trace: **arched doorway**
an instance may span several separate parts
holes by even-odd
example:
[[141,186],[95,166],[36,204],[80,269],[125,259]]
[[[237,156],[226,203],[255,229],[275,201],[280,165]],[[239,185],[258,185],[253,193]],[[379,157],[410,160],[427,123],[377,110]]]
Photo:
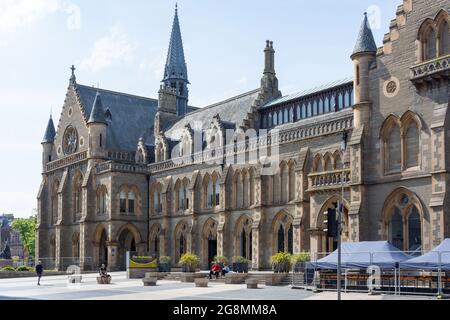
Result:
[[293,235],[293,217],[289,214],[283,211],[278,214],[274,218],[272,227],[273,249],[273,254],[282,252],[293,254],[293,242],[294,244]]
[[129,252],[135,252],[137,251],[136,244],[136,239],[133,233],[127,228],[125,228],[120,234],[118,240],[119,245],[118,252],[118,262],[117,267],[118,265],[119,270],[125,270],[126,268],[126,253]]
[[217,228],[218,224],[215,220],[211,218],[212,219],[208,219],[204,226],[203,231],[202,237],[203,247],[203,262],[209,268],[213,262],[214,259],[217,255]]
[[156,224],[151,227],[150,232],[150,245],[149,250],[152,256],[159,259],[161,255],[161,239],[160,241],[161,233],[161,226],[160,224]]
[[[323,253],[327,253],[334,252],[337,248],[337,239],[328,236],[324,230],[327,227],[324,225],[325,217],[325,212],[328,212],[328,210],[337,210],[337,203],[342,201],[335,196],[326,201],[318,213],[316,226],[319,231],[318,234],[318,252]],[[342,242],[348,242],[350,238],[349,235],[349,226],[348,207],[346,202],[344,202],[344,211],[342,221],[343,225],[342,226]],[[339,214],[336,212],[336,216]]]
[[420,200],[416,194],[405,188],[399,188],[390,195],[385,202],[383,210],[383,218],[384,228],[383,232],[384,238],[391,242],[394,246],[401,250],[407,251],[412,255],[420,255],[425,248],[423,241],[424,228],[426,230],[426,219],[423,207]]
[[235,250],[236,256],[241,256],[251,261],[252,259],[252,229],[252,224],[253,222],[251,217],[244,215],[238,221],[236,225],[235,232]]
[[181,221],[177,226],[175,229],[175,235],[174,240],[175,242],[173,247],[174,251],[175,264],[177,264],[182,256],[186,253],[188,252],[188,237],[189,229],[188,225],[185,221]]

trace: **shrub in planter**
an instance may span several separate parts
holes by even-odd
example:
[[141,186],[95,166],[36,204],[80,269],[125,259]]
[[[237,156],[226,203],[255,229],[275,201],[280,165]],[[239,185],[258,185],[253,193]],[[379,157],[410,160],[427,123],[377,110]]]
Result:
[[21,266],[17,268],[16,271],[21,272],[33,272],[34,270],[34,268],[25,266]]
[[290,272],[292,265],[292,258],[291,254],[282,252],[280,252],[271,257],[271,264],[274,272],[281,273],[286,273]]
[[225,264],[228,265],[228,258],[227,258],[224,256],[217,256],[215,257],[214,257],[213,261],[216,263],[218,263],[223,267]]
[[0,271],[7,272],[16,272],[16,269],[14,267],[10,266],[6,266],[2,268],[1,267]]
[[161,256],[159,260],[159,263],[158,268],[159,272],[170,272],[171,270],[171,257],[167,256]]
[[183,272],[195,272],[198,266],[199,266],[200,260],[198,256],[194,254],[190,253],[185,253],[180,259],[179,264],[182,266]]
[[311,260],[311,256],[309,252],[301,252],[301,253],[293,255],[292,260],[295,270],[295,272],[299,272],[305,269],[305,264]]
[[233,271],[237,273],[248,273],[248,266],[250,263],[251,262],[247,259],[241,256],[237,256],[233,258]]

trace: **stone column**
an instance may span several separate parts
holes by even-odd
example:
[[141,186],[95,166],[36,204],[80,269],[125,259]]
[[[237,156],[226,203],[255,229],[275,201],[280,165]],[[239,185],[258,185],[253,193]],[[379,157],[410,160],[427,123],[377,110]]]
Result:
[[225,247],[227,244],[225,240],[224,231],[225,233],[225,227],[227,219],[227,215],[225,212],[221,213],[219,217],[219,221],[217,229],[217,255],[220,256],[224,256],[226,255],[225,251]]
[[81,270],[95,270],[96,266],[93,264],[95,263],[93,255],[93,243],[90,239],[89,234],[89,227],[88,223],[84,222],[80,224],[80,236],[79,240],[80,250],[80,257],[79,255],[80,262],[80,266]]
[[118,251],[119,245],[119,243],[113,242],[107,242],[108,254],[108,267],[109,271],[115,271],[118,269],[119,263],[118,259],[119,255]]
[[255,209],[253,214],[252,235],[252,269],[256,270],[260,270],[263,266],[264,261],[263,260],[263,249],[262,251],[264,238],[261,232],[261,228],[262,212],[260,208]]

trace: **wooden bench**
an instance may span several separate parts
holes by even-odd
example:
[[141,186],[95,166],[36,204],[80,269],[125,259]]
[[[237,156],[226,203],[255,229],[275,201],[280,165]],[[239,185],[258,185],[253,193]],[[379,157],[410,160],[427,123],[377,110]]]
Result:
[[158,279],[157,277],[147,277],[143,279],[142,279],[144,286],[156,286]]
[[97,284],[103,284],[107,285],[111,284],[111,280],[112,280],[111,276],[107,276],[109,277],[97,277]]
[[247,280],[246,281],[247,289],[258,289],[258,282],[260,282],[256,279],[249,279]]
[[207,278],[196,278],[195,281],[195,286],[198,287],[208,287],[209,279]]

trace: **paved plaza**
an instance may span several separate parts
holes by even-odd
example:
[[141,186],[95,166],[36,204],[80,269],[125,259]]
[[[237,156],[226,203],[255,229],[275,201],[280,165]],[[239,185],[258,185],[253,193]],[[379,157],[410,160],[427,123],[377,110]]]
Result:
[[[82,285],[69,285],[66,276],[51,276],[43,278],[39,287],[36,284],[36,278],[4,279],[0,280],[0,300],[21,299],[46,300],[336,300],[336,293],[330,292],[315,293],[303,290],[293,289],[289,286],[279,287],[262,286],[256,290],[248,290],[245,285],[228,285],[221,283],[210,283],[209,288],[196,288],[194,284],[177,281],[159,281],[157,287],[144,287],[141,280],[128,280],[124,272],[111,273],[113,280],[113,284],[104,286],[96,284],[96,274],[89,274],[83,275]],[[403,296],[399,297],[383,295],[371,296],[359,293],[343,294],[343,300],[390,300],[399,299],[403,300],[416,299],[436,299],[431,297]]]

